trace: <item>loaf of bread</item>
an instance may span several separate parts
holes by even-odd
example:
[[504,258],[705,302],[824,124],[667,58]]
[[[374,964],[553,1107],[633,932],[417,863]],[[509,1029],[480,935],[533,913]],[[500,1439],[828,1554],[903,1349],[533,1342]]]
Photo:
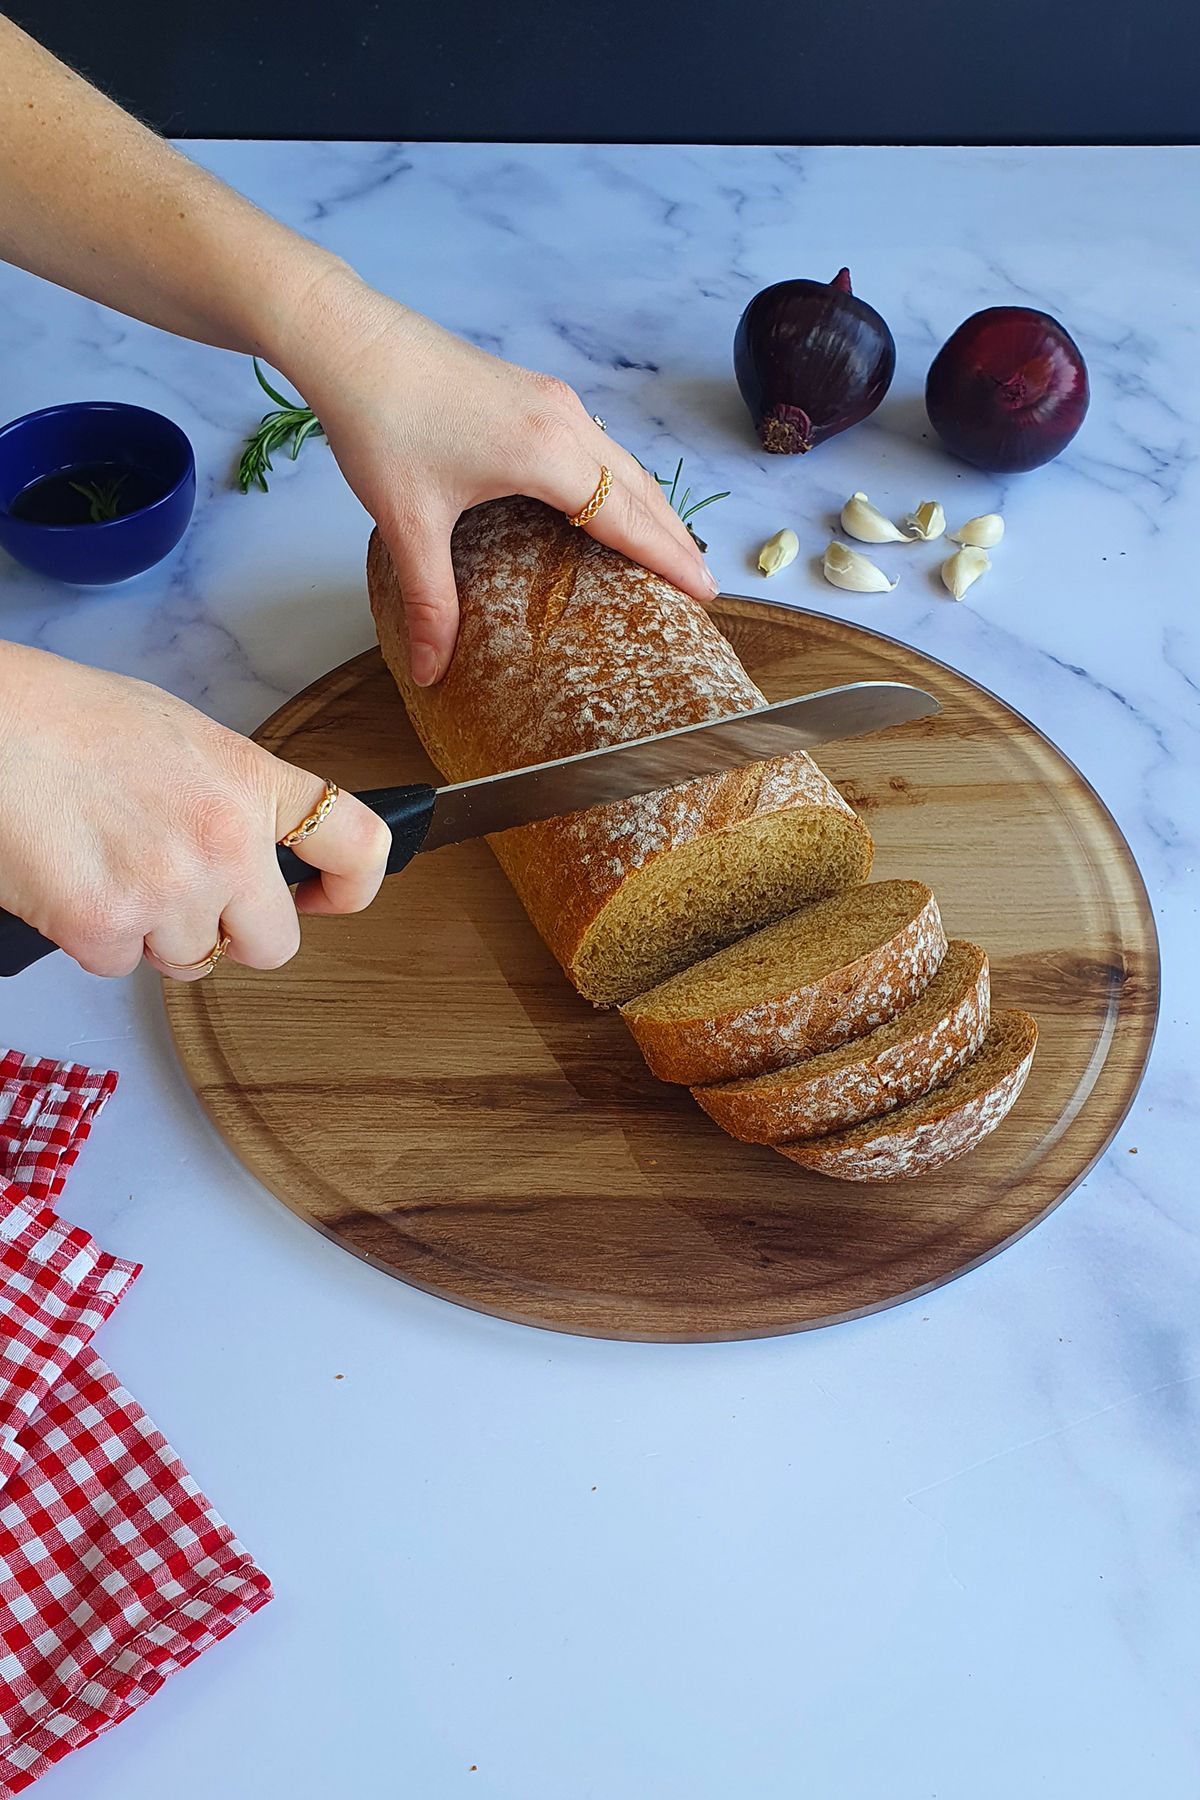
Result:
[[947,944],[932,890],[921,882],[894,880],[868,883],[802,908],[672,977],[621,1007],[622,1015],[653,1072],[663,1080],[697,1086],[750,1076],[832,1048],[894,1017],[923,991],[942,961]]
[[776,1146],[781,1154],[808,1168],[830,1176],[857,1181],[888,1181],[926,1174],[968,1153],[1001,1123],[1021,1093],[1032,1063],[1038,1036],[1035,1020],[1016,1009],[996,1014],[978,1054],[944,1085],[896,1110],[843,1131]]
[[832,1050],[788,1064],[776,1071],[720,1085],[693,1088],[694,1096],[717,1124],[742,1141],[769,1144],[831,1133],[884,1114],[944,1083],[978,1051],[989,1024],[989,966],[982,948],[963,940],[951,940],[941,966],[918,999],[888,1022]]
[[[703,608],[662,580],[569,526],[559,514],[535,501],[517,498],[487,503],[464,515],[453,536],[453,559],[461,609],[459,641],[447,675],[436,689],[417,689],[409,677],[402,597],[388,552],[377,531],[368,552],[368,584],[381,647],[427,754],[453,782],[576,753],[761,706],[765,700]],[[532,920],[580,993],[600,1004],[618,1003],[803,903],[865,880],[873,853],[869,833],[810,757],[799,754],[506,832],[489,840]]]

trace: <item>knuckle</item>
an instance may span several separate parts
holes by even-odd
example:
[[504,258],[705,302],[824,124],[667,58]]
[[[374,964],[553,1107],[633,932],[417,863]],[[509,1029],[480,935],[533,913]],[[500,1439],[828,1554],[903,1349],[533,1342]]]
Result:
[[300,947],[300,932],[298,922],[289,928],[281,928],[269,944],[263,946],[253,958],[251,966],[268,971],[282,968],[296,955]]
[[142,959],[143,943],[120,918],[116,910],[108,911],[98,905],[74,921],[69,929],[56,935],[63,948],[86,972],[103,977],[119,977],[131,973]]
[[642,504],[659,520],[668,519],[673,520],[677,518],[659,481],[648,470],[638,467],[639,478],[634,490]]
[[556,376],[543,372],[534,372],[531,377],[532,385],[538,397],[538,406],[548,411],[557,410],[566,411],[580,404],[577,396],[568,383]]
[[524,426],[526,438],[532,452],[536,455],[557,455],[574,436],[567,420],[558,413],[540,408],[527,413]]
[[117,873],[107,880],[90,881],[62,894],[46,920],[38,919],[38,926],[88,973],[106,976],[120,976],[130,973],[142,958],[144,934],[150,919],[133,885]]
[[415,593],[405,597],[404,605],[406,617],[410,625],[416,623],[425,624],[455,616],[455,596],[428,593]]
[[180,902],[187,899],[195,886],[195,872],[173,847],[160,844],[147,848],[143,855],[136,876],[137,888],[147,901],[148,910],[155,914],[174,909]]
[[391,846],[391,833],[382,819],[368,808],[360,804],[347,813],[347,840],[349,848],[357,863],[366,871],[373,872],[384,863]]
[[[229,793],[203,795],[193,802],[190,817],[190,834],[201,864],[207,868],[235,868],[241,865],[247,853],[251,835],[248,822],[243,809]],[[185,893],[191,884],[186,868],[180,868],[173,878],[183,883]]]
[[76,956],[75,960],[85,972],[107,979],[120,979],[133,973],[142,960],[140,949],[120,953],[116,952],[103,956]]
[[644,482],[627,490],[627,502],[631,515],[644,527],[652,526],[658,531],[675,518],[660,489],[650,476]]

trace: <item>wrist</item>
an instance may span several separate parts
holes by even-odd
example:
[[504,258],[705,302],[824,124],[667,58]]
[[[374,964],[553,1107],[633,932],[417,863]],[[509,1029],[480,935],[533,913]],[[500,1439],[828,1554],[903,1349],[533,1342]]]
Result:
[[5,640],[0,642],[0,746],[11,739],[24,704],[31,664],[37,657],[46,655],[18,643]]
[[362,349],[385,329],[382,314],[386,311],[393,317],[403,311],[370,287],[345,260],[321,251],[303,280],[294,284],[292,298],[278,316],[265,356],[318,412],[326,396],[344,381]]

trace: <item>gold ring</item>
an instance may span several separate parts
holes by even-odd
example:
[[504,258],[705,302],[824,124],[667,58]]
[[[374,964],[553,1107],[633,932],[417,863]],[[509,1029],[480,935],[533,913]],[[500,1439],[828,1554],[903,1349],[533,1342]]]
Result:
[[193,963],[177,963],[151,952],[163,967],[180,972],[210,974],[221,960],[232,943],[230,937],[222,933],[211,951],[204,957]]
[[291,830],[278,841],[282,847],[291,847],[307,838],[315,832],[328,816],[339,796],[339,787],[331,781],[326,780],[324,795],[316,807]]
[[568,516],[567,523],[573,527],[581,527],[590,521],[598,512],[604,504],[610,493],[612,484],[612,475],[608,467],[602,465],[597,486],[592,496],[583,508],[573,515]]

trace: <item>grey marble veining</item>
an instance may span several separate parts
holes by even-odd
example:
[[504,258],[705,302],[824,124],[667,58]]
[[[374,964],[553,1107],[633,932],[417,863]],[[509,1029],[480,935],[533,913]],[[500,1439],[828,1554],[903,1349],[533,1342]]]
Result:
[[[723,586],[860,620],[948,661],[1002,694],[1063,747],[1111,805],[1143,868],[1163,942],[1165,1003],[1151,1071],[1129,1122],[1082,1190],[1029,1238],[975,1276],[883,1317],[794,1340],[685,1350],[563,1340],[459,1313],[355,1264],[267,1200],[201,1120],[173,1061],[152,980],[104,985],[55,961],[0,989],[0,1040],[120,1067],[124,1086],[74,1175],[69,1207],[116,1251],[145,1258],[147,1272],[107,1332],[104,1348],[276,1579],[280,1600],[125,1725],[41,1783],[45,1795],[362,1797],[486,1793],[509,1800],[796,1800],[1058,1800],[1193,1799],[1199,1789],[1200,1237],[1196,1231],[1200,642],[1200,153],[1182,150],[803,150],[217,144],[201,157],[253,197],[348,257],[372,280],[491,350],[565,376],[641,460],[733,497],[702,517]],[[322,445],[278,469],[268,497],[231,490],[239,440],[262,408],[246,361],[167,337],[0,269],[0,359],[5,417],[69,397],[122,397],[168,411],[195,441],[202,484],[194,526],[175,560],[125,588],[79,597],[0,566],[0,633],[159,681],[240,728],[371,639],[361,570],[367,522]],[[787,274],[830,276],[844,264],[896,333],[899,371],[888,401],[868,424],[799,461],[759,454],[730,374],[732,328],[756,289]],[[927,434],[920,393],[932,353],[967,313],[1009,298],[1043,306],[1067,322],[1088,355],[1094,404],[1084,432],[1051,468],[1002,481],[949,462]],[[933,496],[956,518],[1001,509],[1009,529],[990,572],[958,606],[943,594],[933,552],[876,555],[902,581],[890,596],[835,593],[813,571],[833,515],[856,487],[894,516]],[[768,584],[752,568],[758,544],[785,523],[800,532],[802,557]]]

